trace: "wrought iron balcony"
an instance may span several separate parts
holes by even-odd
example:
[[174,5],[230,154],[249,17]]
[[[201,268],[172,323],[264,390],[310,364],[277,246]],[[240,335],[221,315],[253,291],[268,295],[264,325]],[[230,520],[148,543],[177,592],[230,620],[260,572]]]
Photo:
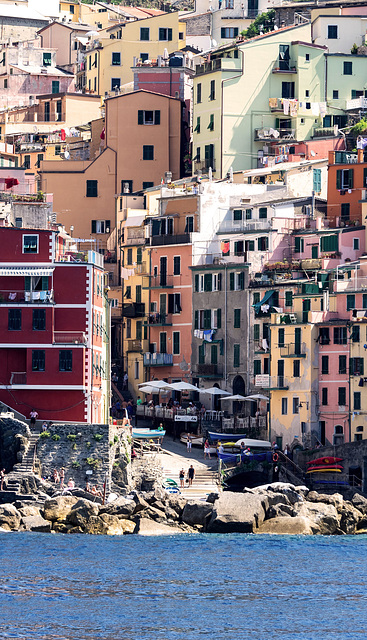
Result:
[[143,362],[144,366],[171,366],[173,363],[173,355],[168,353],[161,353],[157,352],[153,353],[148,352],[144,353]]
[[276,60],[272,69],[272,73],[277,73],[296,74],[297,72],[297,66],[296,61],[291,60],[287,59],[280,59],[280,58]]
[[133,318],[145,317],[145,303],[131,302],[133,303],[123,303],[121,313],[122,317]]

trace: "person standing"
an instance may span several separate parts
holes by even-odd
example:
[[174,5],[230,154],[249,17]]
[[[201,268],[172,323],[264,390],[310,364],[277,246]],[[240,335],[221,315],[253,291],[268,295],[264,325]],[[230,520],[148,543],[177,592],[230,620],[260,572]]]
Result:
[[62,490],[64,486],[65,474],[65,470],[63,467],[60,471],[60,487]]
[[35,426],[36,422],[37,417],[38,419],[38,413],[34,410],[36,409],[32,409],[32,411],[30,413],[30,424],[31,426]]
[[3,487],[5,478],[5,468],[3,468],[0,472],[0,490],[3,491]]
[[187,476],[188,476],[189,483],[189,487],[192,486],[194,477],[195,477],[195,470],[192,464],[189,468]]
[[123,377],[123,389],[127,389],[128,387],[128,375],[126,371]]
[[192,443],[192,439],[191,434],[188,434],[187,439],[187,451],[190,451],[191,453]]
[[208,440],[207,438],[204,444],[204,457],[205,459],[208,455],[209,460],[210,458],[210,445]]
[[185,472],[183,468],[182,468],[179,473],[180,487],[182,489],[184,488]]

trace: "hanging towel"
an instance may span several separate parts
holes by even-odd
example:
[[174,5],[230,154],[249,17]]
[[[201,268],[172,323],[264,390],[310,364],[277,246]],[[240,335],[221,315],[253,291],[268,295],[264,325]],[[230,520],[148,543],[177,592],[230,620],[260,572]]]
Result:
[[320,112],[320,116],[323,118],[327,113],[327,104],[326,102],[323,102],[319,103]]
[[313,116],[319,116],[320,114],[320,112],[319,103],[311,103],[311,112]]
[[296,100],[291,100],[290,103],[290,114],[292,117],[296,117],[297,116],[298,108],[298,101]]
[[278,98],[269,98],[269,107],[272,108],[277,108],[278,104]]
[[288,99],[283,99],[283,111],[285,115],[287,115],[289,114],[290,100]]
[[212,342],[212,339],[214,332],[213,330],[204,330],[204,340],[210,342]]
[[229,253],[230,251],[230,242],[228,241],[222,241],[221,244],[221,250],[223,254]]

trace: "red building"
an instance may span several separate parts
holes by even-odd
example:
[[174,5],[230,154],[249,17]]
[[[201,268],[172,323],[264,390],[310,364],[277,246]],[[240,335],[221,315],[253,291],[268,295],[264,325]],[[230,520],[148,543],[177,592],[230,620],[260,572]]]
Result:
[[103,257],[99,254],[89,250],[86,255],[70,251],[73,240],[62,231],[1,227],[0,235],[0,401],[27,417],[34,407],[42,420],[102,423],[108,422],[108,376],[109,361],[107,347],[106,305],[104,294]]

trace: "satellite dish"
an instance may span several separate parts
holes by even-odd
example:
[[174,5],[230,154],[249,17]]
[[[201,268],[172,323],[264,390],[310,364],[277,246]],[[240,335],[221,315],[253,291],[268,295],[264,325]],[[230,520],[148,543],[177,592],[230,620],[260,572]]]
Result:
[[311,150],[310,153],[312,157],[315,157],[316,155],[315,151],[313,150]]
[[70,152],[66,150],[64,153],[64,157],[66,160],[70,159]]
[[217,47],[218,45],[217,41],[214,39],[212,39],[211,42],[212,47]]

